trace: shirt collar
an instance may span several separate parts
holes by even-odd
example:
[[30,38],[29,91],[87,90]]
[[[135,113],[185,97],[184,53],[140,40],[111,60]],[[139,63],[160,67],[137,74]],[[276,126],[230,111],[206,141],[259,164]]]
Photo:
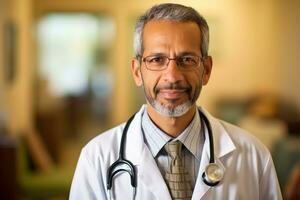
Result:
[[176,139],[182,142],[187,149],[196,157],[199,162],[201,158],[201,154],[200,147],[202,150],[202,146],[204,142],[204,133],[201,129],[201,122],[200,117],[198,112],[197,111],[193,119],[186,129],[176,138],[175,137],[175,141]]
[[156,157],[159,152],[164,146],[168,141],[173,140],[171,139],[173,138],[166,134],[157,127],[150,118],[148,114],[146,108],[145,110],[142,117],[142,128],[145,140],[145,142],[153,156],[154,157]]
[[171,140],[177,140],[181,141],[184,145],[195,157],[199,162],[201,158],[201,151],[200,149],[204,142],[204,134],[201,130],[201,123],[199,114],[197,111],[193,119],[186,129],[181,133],[178,137],[174,138],[168,135],[155,125],[148,114],[146,109],[142,117],[142,127],[146,144],[155,158],[159,152],[164,146],[168,142]]

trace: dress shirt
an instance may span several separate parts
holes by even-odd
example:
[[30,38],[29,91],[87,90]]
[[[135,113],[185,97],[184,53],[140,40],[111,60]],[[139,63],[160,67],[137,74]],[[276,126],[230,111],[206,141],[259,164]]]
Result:
[[195,115],[190,123],[183,132],[178,135],[178,137],[174,138],[168,135],[159,128],[155,124],[150,118],[146,109],[142,117],[142,128],[145,142],[153,156],[163,177],[168,169],[171,158],[166,152],[163,147],[168,142],[174,140],[178,140],[183,143],[183,147],[182,151],[184,158],[183,164],[188,171],[192,178],[192,183],[194,188],[198,174],[201,158],[205,135],[201,128],[201,122],[200,117],[197,111]]

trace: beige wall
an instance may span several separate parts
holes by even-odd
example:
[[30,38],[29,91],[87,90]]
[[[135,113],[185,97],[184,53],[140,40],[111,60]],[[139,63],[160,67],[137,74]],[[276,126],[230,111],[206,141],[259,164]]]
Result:
[[[300,27],[297,20],[300,16],[300,7],[298,1],[289,0],[289,1],[270,0],[258,1],[260,0],[196,1],[173,1],[193,6],[214,23],[212,31],[213,47],[214,66],[212,76],[208,85],[204,88],[203,93],[198,103],[214,112],[214,102],[221,96],[245,96],[260,91],[270,91],[283,94],[294,99],[300,106],[300,95],[297,85],[299,85],[299,39]],[[33,16],[39,16],[48,11],[61,11],[65,10],[76,11],[109,12],[115,17],[117,25],[113,64],[115,79],[114,95],[112,100],[115,106],[112,116],[112,123],[115,124],[125,120],[134,110],[134,106],[130,106],[134,96],[130,95],[134,86],[130,73],[130,58],[128,52],[132,50],[130,42],[132,35],[129,29],[131,24],[130,19],[158,1],[142,1],[138,0],[124,1],[114,0],[110,1],[88,0],[84,1],[62,0],[46,0],[33,2],[29,0],[14,0],[10,1],[12,13],[18,27],[19,38],[18,43],[18,73],[16,81],[10,86],[5,86],[0,82],[1,89],[5,89],[5,99],[1,98],[0,103],[1,107],[8,107],[10,119],[10,127],[15,131],[32,126],[33,75],[35,73],[32,35],[34,20]],[[3,5],[9,5],[2,3],[0,10],[4,9]]]
[[276,0],[254,1],[239,1],[231,0],[230,2],[226,1],[223,5],[219,5],[220,9],[217,15],[222,19],[223,32],[222,37],[222,45],[217,48],[222,48],[222,55],[220,59],[215,60],[214,70],[211,81],[205,92],[205,97],[203,97],[203,103],[213,110],[211,101],[223,95],[227,96],[232,95],[240,97],[258,92],[272,92],[280,94],[289,99],[300,107],[300,91],[297,86],[300,84],[300,80],[299,76],[300,72],[300,51],[299,42],[300,28],[298,20],[300,16],[300,1],[289,0],[284,2]]
[[[7,14],[6,12],[7,8],[7,4],[6,1],[2,0],[0,2],[0,38],[2,38],[4,37],[3,32],[5,30],[3,30],[6,18],[7,18]],[[1,73],[0,78],[0,112],[5,112],[6,108],[6,105],[4,99],[5,93],[6,91],[4,90],[5,86],[3,73]],[[3,49],[4,43],[3,39],[0,39],[0,68],[1,72],[3,72],[4,68],[4,60]]]
[[300,91],[299,87],[300,83],[300,38],[299,40],[300,32],[300,25],[299,21],[300,17],[300,1],[296,0],[289,0],[284,2],[277,0],[276,2],[275,13],[273,21],[274,25],[274,33],[276,36],[276,44],[275,48],[278,52],[277,57],[277,64],[280,71],[279,82],[279,90],[289,99],[297,104],[300,110]]
[[203,94],[203,103],[209,110],[214,111],[214,103],[220,96],[230,96],[243,97],[261,91],[267,91],[278,92],[279,76],[278,66],[273,58],[277,52],[274,47],[276,43],[276,38],[273,32],[273,24],[274,6],[272,1],[240,1],[232,0],[224,2],[222,5],[218,5],[218,10],[213,13],[220,21],[219,43],[216,44],[220,55],[215,56],[213,70],[211,79]]
[[10,8],[11,6],[8,0],[0,0],[0,114],[4,117],[6,118],[5,121],[8,120],[7,118],[9,114],[9,110],[7,101],[8,91],[7,83],[5,82],[5,78],[4,71],[6,66],[3,65],[5,65],[4,54],[4,28],[7,23],[11,18]]
[[[8,117],[8,127],[14,135],[22,131],[31,127],[32,125],[32,93],[33,88],[32,85],[33,80],[32,59],[31,49],[32,45],[32,34],[31,30],[32,24],[32,2],[29,0],[11,0],[2,2],[2,7],[5,11],[5,18],[2,18],[5,22],[8,18],[16,27],[16,58],[17,58],[16,65],[16,74],[15,78],[13,82],[8,84],[2,81],[1,88],[5,95],[4,96],[1,102]],[[2,48],[0,51],[1,54],[3,54],[4,49]],[[0,60],[3,61],[3,58]]]

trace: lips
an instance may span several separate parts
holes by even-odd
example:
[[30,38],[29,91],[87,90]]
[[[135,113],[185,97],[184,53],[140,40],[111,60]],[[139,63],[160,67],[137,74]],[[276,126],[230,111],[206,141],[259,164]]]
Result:
[[187,90],[185,89],[161,89],[158,94],[162,97],[166,99],[174,100],[177,99],[181,98],[182,96],[186,94]]

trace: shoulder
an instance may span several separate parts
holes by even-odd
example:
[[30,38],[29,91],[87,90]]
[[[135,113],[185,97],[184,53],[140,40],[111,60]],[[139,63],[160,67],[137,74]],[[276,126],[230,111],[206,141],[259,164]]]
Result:
[[267,169],[267,168],[271,167],[273,161],[271,155],[269,151],[264,144],[257,139],[257,138],[247,131],[243,129],[229,123],[219,120],[222,125],[231,139],[236,149],[233,151],[233,155],[235,155],[236,161],[241,162],[241,167],[250,171],[254,170],[257,172],[259,177],[263,175]]
[[96,167],[100,162],[104,160],[108,160],[110,158],[114,158],[117,156],[118,152],[119,151],[115,148],[119,146],[119,142],[122,134],[123,129],[125,124],[123,123],[102,133],[92,139],[82,148],[81,155],[82,156],[86,157],[86,159],[90,161],[92,165]]
[[112,128],[101,133],[89,141],[83,148],[90,149],[109,146],[121,137],[122,131],[125,124],[126,123],[122,123],[122,124],[116,126]]
[[269,154],[269,151],[262,142],[259,141],[254,135],[243,129],[239,127],[224,121],[220,120],[219,121],[222,125],[230,137],[237,148],[240,148],[245,149],[249,151],[251,150],[253,151],[257,151],[263,154]]
[[[96,166],[100,163],[104,163],[109,164],[115,161],[118,157],[121,139],[125,125],[125,123],[123,123],[119,125],[100,134],[88,142],[83,148],[81,154],[89,160],[91,160],[92,164]],[[141,116],[144,111],[145,107],[144,106],[139,110],[141,111],[137,112],[132,121],[130,124],[130,128],[136,130],[139,124],[140,124]],[[129,133],[127,136],[128,138],[132,135]],[[133,132],[134,131],[127,131],[129,132]]]

